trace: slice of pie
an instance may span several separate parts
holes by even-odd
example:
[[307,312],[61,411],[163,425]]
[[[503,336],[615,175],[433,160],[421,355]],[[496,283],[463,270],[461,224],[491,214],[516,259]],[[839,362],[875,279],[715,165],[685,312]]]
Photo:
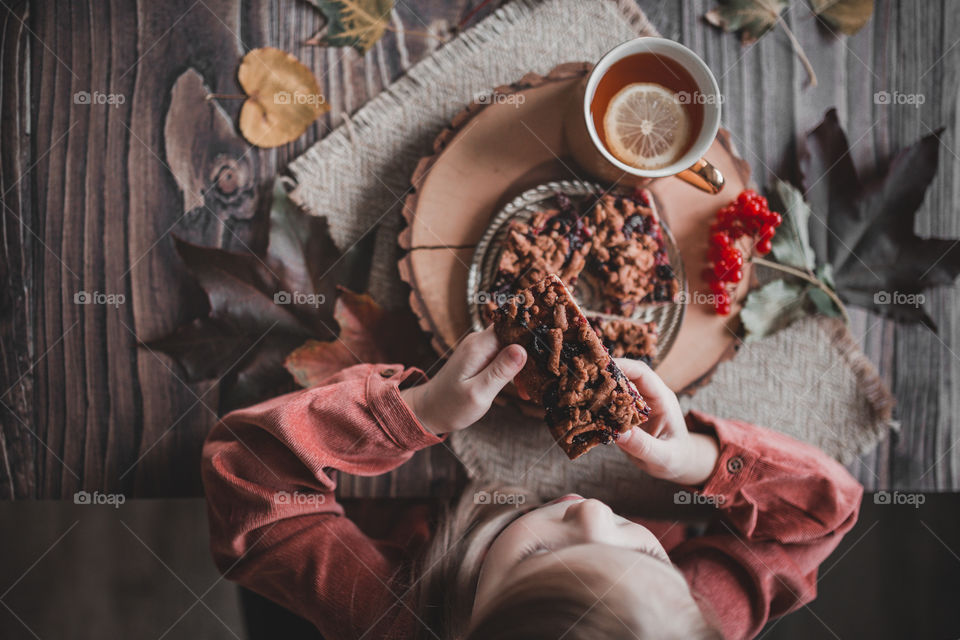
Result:
[[552,273],[542,280],[515,293],[495,313],[495,332],[502,345],[518,343],[528,351],[528,361],[514,381],[517,386],[545,409],[547,424],[554,438],[570,459],[575,459],[597,445],[610,443],[622,433],[646,421],[650,410],[632,382],[619,369],[560,278]]
[[602,343],[614,358],[629,358],[642,361],[651,366],[656,357],[658,335],[656,322],[643,322],[626,318],[591,313],[587,313],[588,320],[600,338]]

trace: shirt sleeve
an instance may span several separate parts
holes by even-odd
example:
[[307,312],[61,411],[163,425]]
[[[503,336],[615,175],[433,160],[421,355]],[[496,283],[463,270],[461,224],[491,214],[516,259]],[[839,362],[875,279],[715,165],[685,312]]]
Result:
[[737,421],[719,419],[693,411],[686,417],[690,431],[715,434],[721,448],[715,469],[699,492],[719,508],[719,516],[702,536],[685,541],[671,552],[671,558],[685,575],[694,593],[707,605],[726,638],[753,638],[769,620],[801,607],[815,598],[818,567],[857,521],[863,488],[841,465],[817,449],[779,433]]
[[357,637],[371,629],[369,637],[382,637],[376,630],[391,626],[395,619],[411,617],[402,599],[406,577],[399,575],[409,559],[401,544],[368,538],[344,513],[335,499],[335,470],[361,475],[379,475],[400,466],[418,450],[443,440],[426,431],[400,396],[399,389],[426,379],[421,371],[393,365],[358,365],[344,370],[320,386],[276,398],[227,415],[212,430],[203,447],[202,474],[207,498],[213,556],[219,569],[229,578],[269,598],[313,622],[326,638]]

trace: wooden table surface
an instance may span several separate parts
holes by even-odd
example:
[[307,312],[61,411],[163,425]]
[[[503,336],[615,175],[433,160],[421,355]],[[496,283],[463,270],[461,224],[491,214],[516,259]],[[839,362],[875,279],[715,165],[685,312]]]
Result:
[[[157,338],[196,314],[191,281],[173,250],[172,232],[212,246],[260,248],[271,180],[285,165],[441,43],[409,31],[447,35],[479,0],[397,0],[388,34],[364,57],[349,49],[322,49],[301,44],[323,25],[323,17],[304,0],[36,1],[0,1],[0,185],[3,207],[0,273],[4,282],[0,307],[0,495],[6,498],[67,498],[80,489],[123,492],[128,496],[176,496],[200,494],[198,465],[201,442],[216,418],[217,382],[184,383],[170,359],[137,346],[137,338]],[[818,72],[819,86],[810,88],[783,32],[774,32],[749,48],[702,22],[707,1],[659,2],[643,0],[639,3],[660,31],[698,51],[716,73],[726,99],[724,120],[761,183],[790,172],[795,139],[836,105],[850,138],[855,163],[865,167],[944,125],[938,175],[918,216],[918,234],[959,238],[957,112],[960,8],[951,2],[878,2],[872,22],[853,38],[837,38],[823,30],[800,2],[785,15]],[[850,467],[868,488],[958,489],[960,473],[960,286],[931,292],[927,305],[941,332],[899,325],[854,308],[851,328],[898,398],[899,433]],[[215,134],[208,120],[179,116],[168,121],[173,83],[191,66],[213,92],[236,94],[236,65],[245,51],[268,44],[294,53],[315,72],[332,110],[296,141],[275,150],[251,149],[231,131]],[[437,447],[394,473],[375,479],[343,479],[340,493],[354,496],[445,495],[460,475],[452,453]],[[240,160],[248,171],[240,189],[226,191],[215,179],[218,169]],[[877,90],[924,95],[922,106],[876,104]],[[79,291],[123,294],[118,306],[74,304]],[[174,175],[192,174],[206,195],[201,203],[184,199]],[[229,229],[190,212],[200,204],[215,214],[231,213]],[[235,121],[240,101],[220,101]],[[78,92],[98,93],[91,103],[76,98]]]

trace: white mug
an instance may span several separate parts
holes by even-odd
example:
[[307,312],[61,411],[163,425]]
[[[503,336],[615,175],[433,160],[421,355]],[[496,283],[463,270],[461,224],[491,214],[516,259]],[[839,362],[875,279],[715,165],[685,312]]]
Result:
[[[715,140],[720,124],[720,104],[722,100],[716,79],[703,60],[688,48],[672,40],[656,37],[641,37],[620,44],[604,55],[573,93],[564,116],[564,129],[570,153],[581,166],[596,177],[612,183],[624,183],[630,185],[644,184],[655,178],[675,176],[709,193],[718,193],[722,188],[724,179],[721,173],[703,157]],[[641,53],[650,53],[671,59],[684,68],[692,76],[700,95],[696,97],[703,107],[702,125],[693,143],[683,155],[669,165],[654,169],[642,169],[626,164],[614,156],[603,143],[597,131],[591,112],[591,105],[599,82],[612,65],[624,58]]]

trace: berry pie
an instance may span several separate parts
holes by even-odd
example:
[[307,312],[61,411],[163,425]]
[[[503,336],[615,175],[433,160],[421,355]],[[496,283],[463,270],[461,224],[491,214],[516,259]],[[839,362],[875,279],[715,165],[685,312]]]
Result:
[[[651,193],[639,188],[632,196],[607,194],[574,199],[562,194],[556,195],[557,208],[535,212],[528,222],[513,221],[509,224],[491,289],[491,301],[501,301],[514,292],[531,286],[550,274],[556,274],[572,290],[581,280],[590,294],[590,307],[601,313],[628,317],[638,305],[671,302],[679,290],[680,284],[669,262],[662,230]],[[649,335],[649,330],[634,331],[618,326],[599,330],[608,344],[617,347],[613,353],[639,350],[645,357],[654,358],[656,340],[647,340],[639,347],[616,341],[635,335]],[[492,320],[496,302],[490,302],[484,310],[487,320]]]

